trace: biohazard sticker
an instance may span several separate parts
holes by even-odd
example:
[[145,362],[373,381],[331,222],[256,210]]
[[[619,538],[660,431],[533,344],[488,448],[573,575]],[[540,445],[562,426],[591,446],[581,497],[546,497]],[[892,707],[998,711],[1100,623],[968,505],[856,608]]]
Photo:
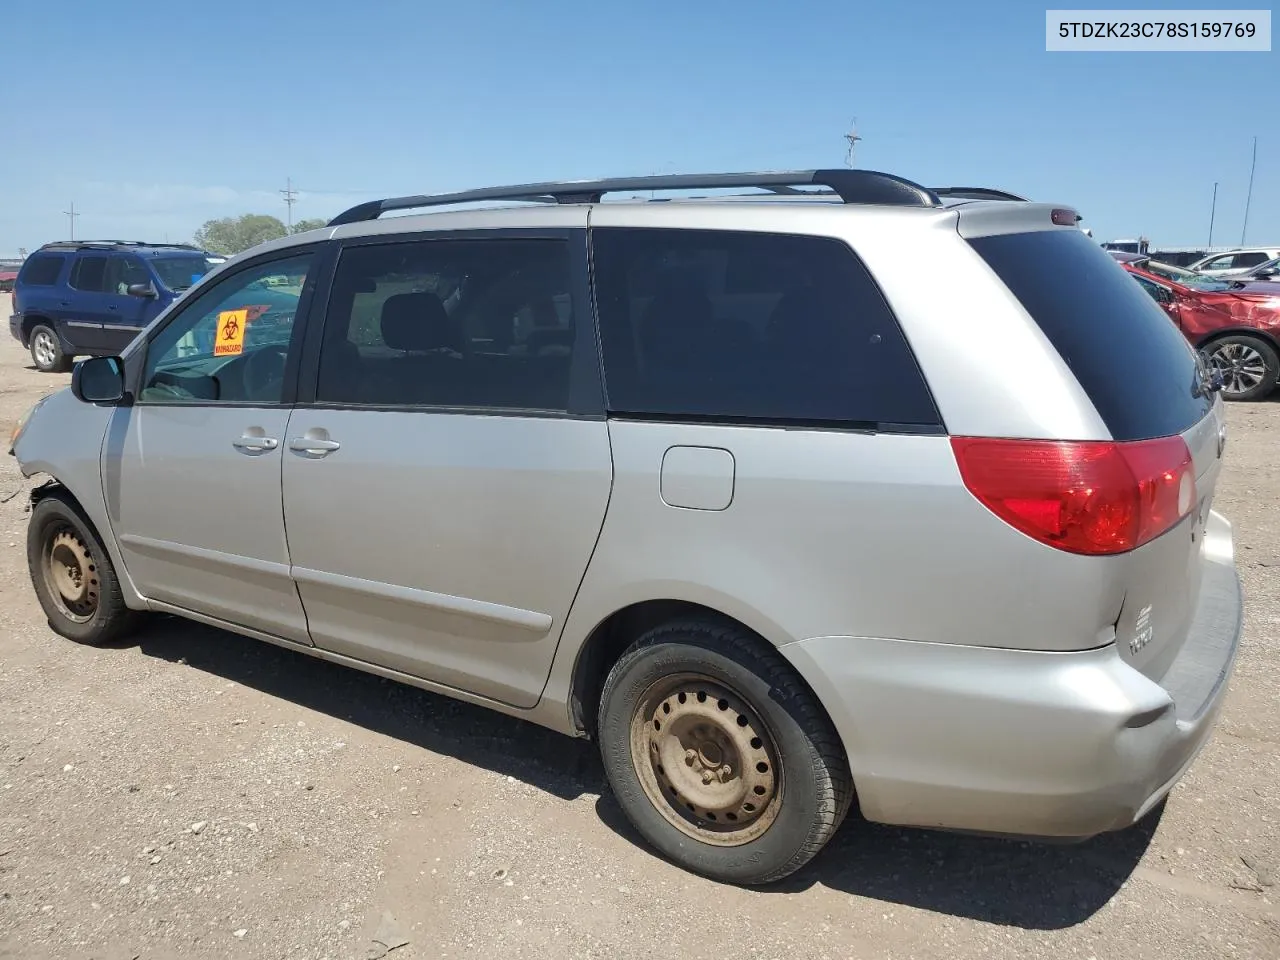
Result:
[[244,309],[222,311],[218,315],[214,346],[214,356],[240,355],[243,351],[245,332],[248,321],[248,311]]

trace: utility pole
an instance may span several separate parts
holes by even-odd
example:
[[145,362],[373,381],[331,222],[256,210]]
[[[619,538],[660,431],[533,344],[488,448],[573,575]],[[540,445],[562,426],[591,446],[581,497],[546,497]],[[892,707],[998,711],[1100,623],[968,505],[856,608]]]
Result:
[[1257,138],[1255,134],[1253,139],[1252,160],[1242,229],[1240,245],[1244,247],[1247,228],[1249,210],[1256,163],[1257,145]]
[[74,241],[74,230],[75,218],[81,215],[75,211],[74,201],[72,200],[69,211],[63,211],[64,215],[68,216],[69,220],[70,241]]
[[1219,184],[1215,181],[1213,189],[1213,197],[1211,207],[1211,214],[1209,228],[1209,237],[1207,246],[1210,252],[1212,249],[1212,245],[1215,215],[1216,211],[1216,196]]
[[856,119],[855,117],[849,131],[843,138],[847,141],[846,162],[847,167],[853,168],[854,154],[856,145],[862,138],[857,134],[856,127]]
[[297,197],[297,192],[291,187],[291,178],[287,178],[286,188],[279,191],[283,196],[287,209],[287,222],[288,232],[292,234],[292,209]]

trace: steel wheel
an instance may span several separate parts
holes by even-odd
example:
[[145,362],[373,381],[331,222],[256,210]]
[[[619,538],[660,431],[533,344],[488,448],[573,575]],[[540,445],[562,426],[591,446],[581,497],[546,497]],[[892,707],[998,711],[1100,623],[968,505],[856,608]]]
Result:
[[35,332],[32,338],[31,345],[32,354],[38,365],[45,367],[51,367],[56,363],[58,355],[58,348],[51,333],[45,329],[41,328]]
[[721,683],[699,675],[682,674],[664,678],[650,686],[640,698],[632,717],[630,743],[632,760],[641,785],[654,807],[671,825],[693,839],[721,846],[737,846],[755,840],[767,831],[777,817],[782,797],[782,780],[773,739],[756,712],[750,709],[744,699]]
[[66,526],[55,529],[48,539],[42,558],[42,570],[49,593],[60,613],[75,623],[88,623],[97,612],[100,593],[100,582],[97,567],[88,547],[73,528]]
[[1267,372],[1267,366],[1264,358],[1258,350],[1246,343],[1238,341],[1224,343],[1214,348],[1210,354],[1210,361],[1223,377],[1223,392],[1228,396],[1237,396],[1255,389],[1263,382]]

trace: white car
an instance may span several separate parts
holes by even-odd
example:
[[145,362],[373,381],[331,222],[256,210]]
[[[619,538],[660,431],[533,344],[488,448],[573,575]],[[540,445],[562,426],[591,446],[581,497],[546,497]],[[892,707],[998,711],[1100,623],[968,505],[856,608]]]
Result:
[[1242,275],[1259,266],[1280,256],[1280,248],[1255,248],[1234,250],[1230,252],[1210,255],[1187,266],[1192,271],[1211,276],[1222,277]]
[[1234,279],[1243,280],[1249,283],[1267,281],[1280,283],[1280,257],[1265,262],[1239,275],[1233,275]]

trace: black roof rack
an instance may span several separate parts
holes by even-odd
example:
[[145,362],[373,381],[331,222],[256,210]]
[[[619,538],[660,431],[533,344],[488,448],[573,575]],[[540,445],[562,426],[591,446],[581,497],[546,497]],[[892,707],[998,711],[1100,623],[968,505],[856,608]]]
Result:
[[150,247],[176,249],[202,250],[202,248],[189,244],[181,243],[163,243],[128,240],[76,240],[74,241],[56,241],[44,244],[40,249],[74,249],[97,248],[132,247]]
[[980,200],[995,200],[1028,202],[1028,198],[997,189],[980,187],[950,187],[940,188],[936,187],[931,190],[941,198]]
[[[690,190],[736,188],[757,188],[777,194],[792,195],[812,193],[838,196],[843,202],[918,207],[938,207],[942,203],[935,192],[914,182],[890,174],[867,170],[827,169],[810,171],[665,175],[581,181],[549,182],[479,189],[439,195],[418,195],[371,201],[354,206],[328,221],[330,226],[373,220],[387,212],[426,207],[499,200],[561,203],[598,203],[607,193],[667,190]],[[824,187],[826,191],[802,191],[797,187]]]

